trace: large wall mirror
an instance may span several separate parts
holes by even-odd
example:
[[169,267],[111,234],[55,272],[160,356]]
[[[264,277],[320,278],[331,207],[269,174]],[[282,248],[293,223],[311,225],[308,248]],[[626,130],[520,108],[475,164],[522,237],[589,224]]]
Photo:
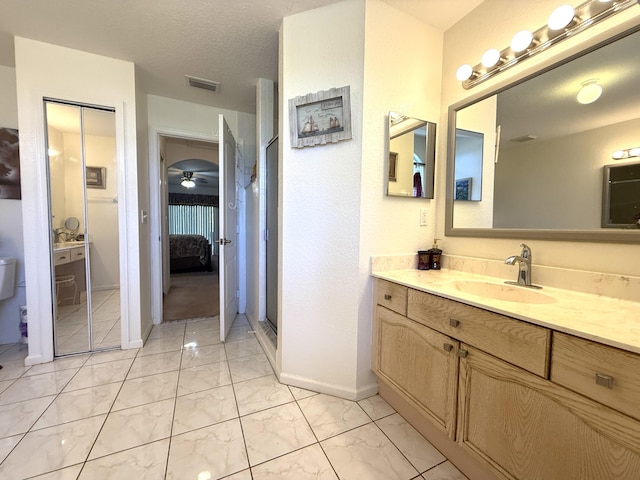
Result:
[[[607,188],[602,187],[607,166],[637,163],[640,158],[613,159],[613,152],[640,147],[640,26],[634,28],[540,72],[494,92],[450,107],[449,114],[447,176],[446,234],[452,236],[558,239],[582,241],[640,242],[640,226],[634,218],[640,211],[640,188],[632,189],[627,218],[604,225]],[[469,149],[468,136],[476,136],[475,156],[481,159],[481,168],[475,170],[477,178],[465,172],[459,162],[462,152]],[[598,91],[601,86],[600,97],[589,103],[579,103],[578,94],[584,86]],[[470,179],[468,197],[460,198],[461,180]],[[477,198],[470,198],[472,186],[481,180]]]
[[436,124],[420,119],[414,118],[395,112],[390,112],[388,120],[387,181],[387,196],[394,196],[420,198],[433,198],[434,188],[434,172]]

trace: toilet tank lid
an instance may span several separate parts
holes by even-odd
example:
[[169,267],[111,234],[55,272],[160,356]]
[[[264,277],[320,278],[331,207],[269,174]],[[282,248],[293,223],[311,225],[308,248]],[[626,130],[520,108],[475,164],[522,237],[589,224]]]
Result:
[[16,259],[12,257],[0,257],[0,265],[3,265],[12,264],[16,262]]

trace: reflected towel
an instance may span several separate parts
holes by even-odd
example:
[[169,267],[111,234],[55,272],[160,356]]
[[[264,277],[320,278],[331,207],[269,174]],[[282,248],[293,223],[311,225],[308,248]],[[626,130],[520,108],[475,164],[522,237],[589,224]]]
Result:
[[422,187],[421,176],[420,172],[416,172],[413,179],[414,185],[414,196],[417,197],[422,197],[423,192],[422,191]]

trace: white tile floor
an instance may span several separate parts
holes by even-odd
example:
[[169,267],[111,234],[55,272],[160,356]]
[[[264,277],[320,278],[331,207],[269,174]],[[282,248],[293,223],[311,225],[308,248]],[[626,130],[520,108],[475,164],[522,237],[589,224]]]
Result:
[[155,326],[143,349],[107,352],[66,358],[38,366],[24,367],[25,347],[18,345],[0,345],[0,444],[0,478],[14,480],[32,478],[53,480],[142,479],[321,480],[460,480],[466,478],[382,399],[376,395],[357,403],[280,384],[243,316],[238,317],[226,344],[219,343],[217,318]]

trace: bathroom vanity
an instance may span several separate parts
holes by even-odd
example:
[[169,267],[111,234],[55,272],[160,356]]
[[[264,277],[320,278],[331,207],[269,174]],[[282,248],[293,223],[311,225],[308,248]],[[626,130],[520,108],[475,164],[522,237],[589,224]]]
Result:
[[566,480],[637,479],[640,471],[640,303],[548,288],[537,290],[503,284],[502,280],[452,270],[432,271],[400,270],[376,273],[372,367],[379,380],[380,394],[471,479]]

